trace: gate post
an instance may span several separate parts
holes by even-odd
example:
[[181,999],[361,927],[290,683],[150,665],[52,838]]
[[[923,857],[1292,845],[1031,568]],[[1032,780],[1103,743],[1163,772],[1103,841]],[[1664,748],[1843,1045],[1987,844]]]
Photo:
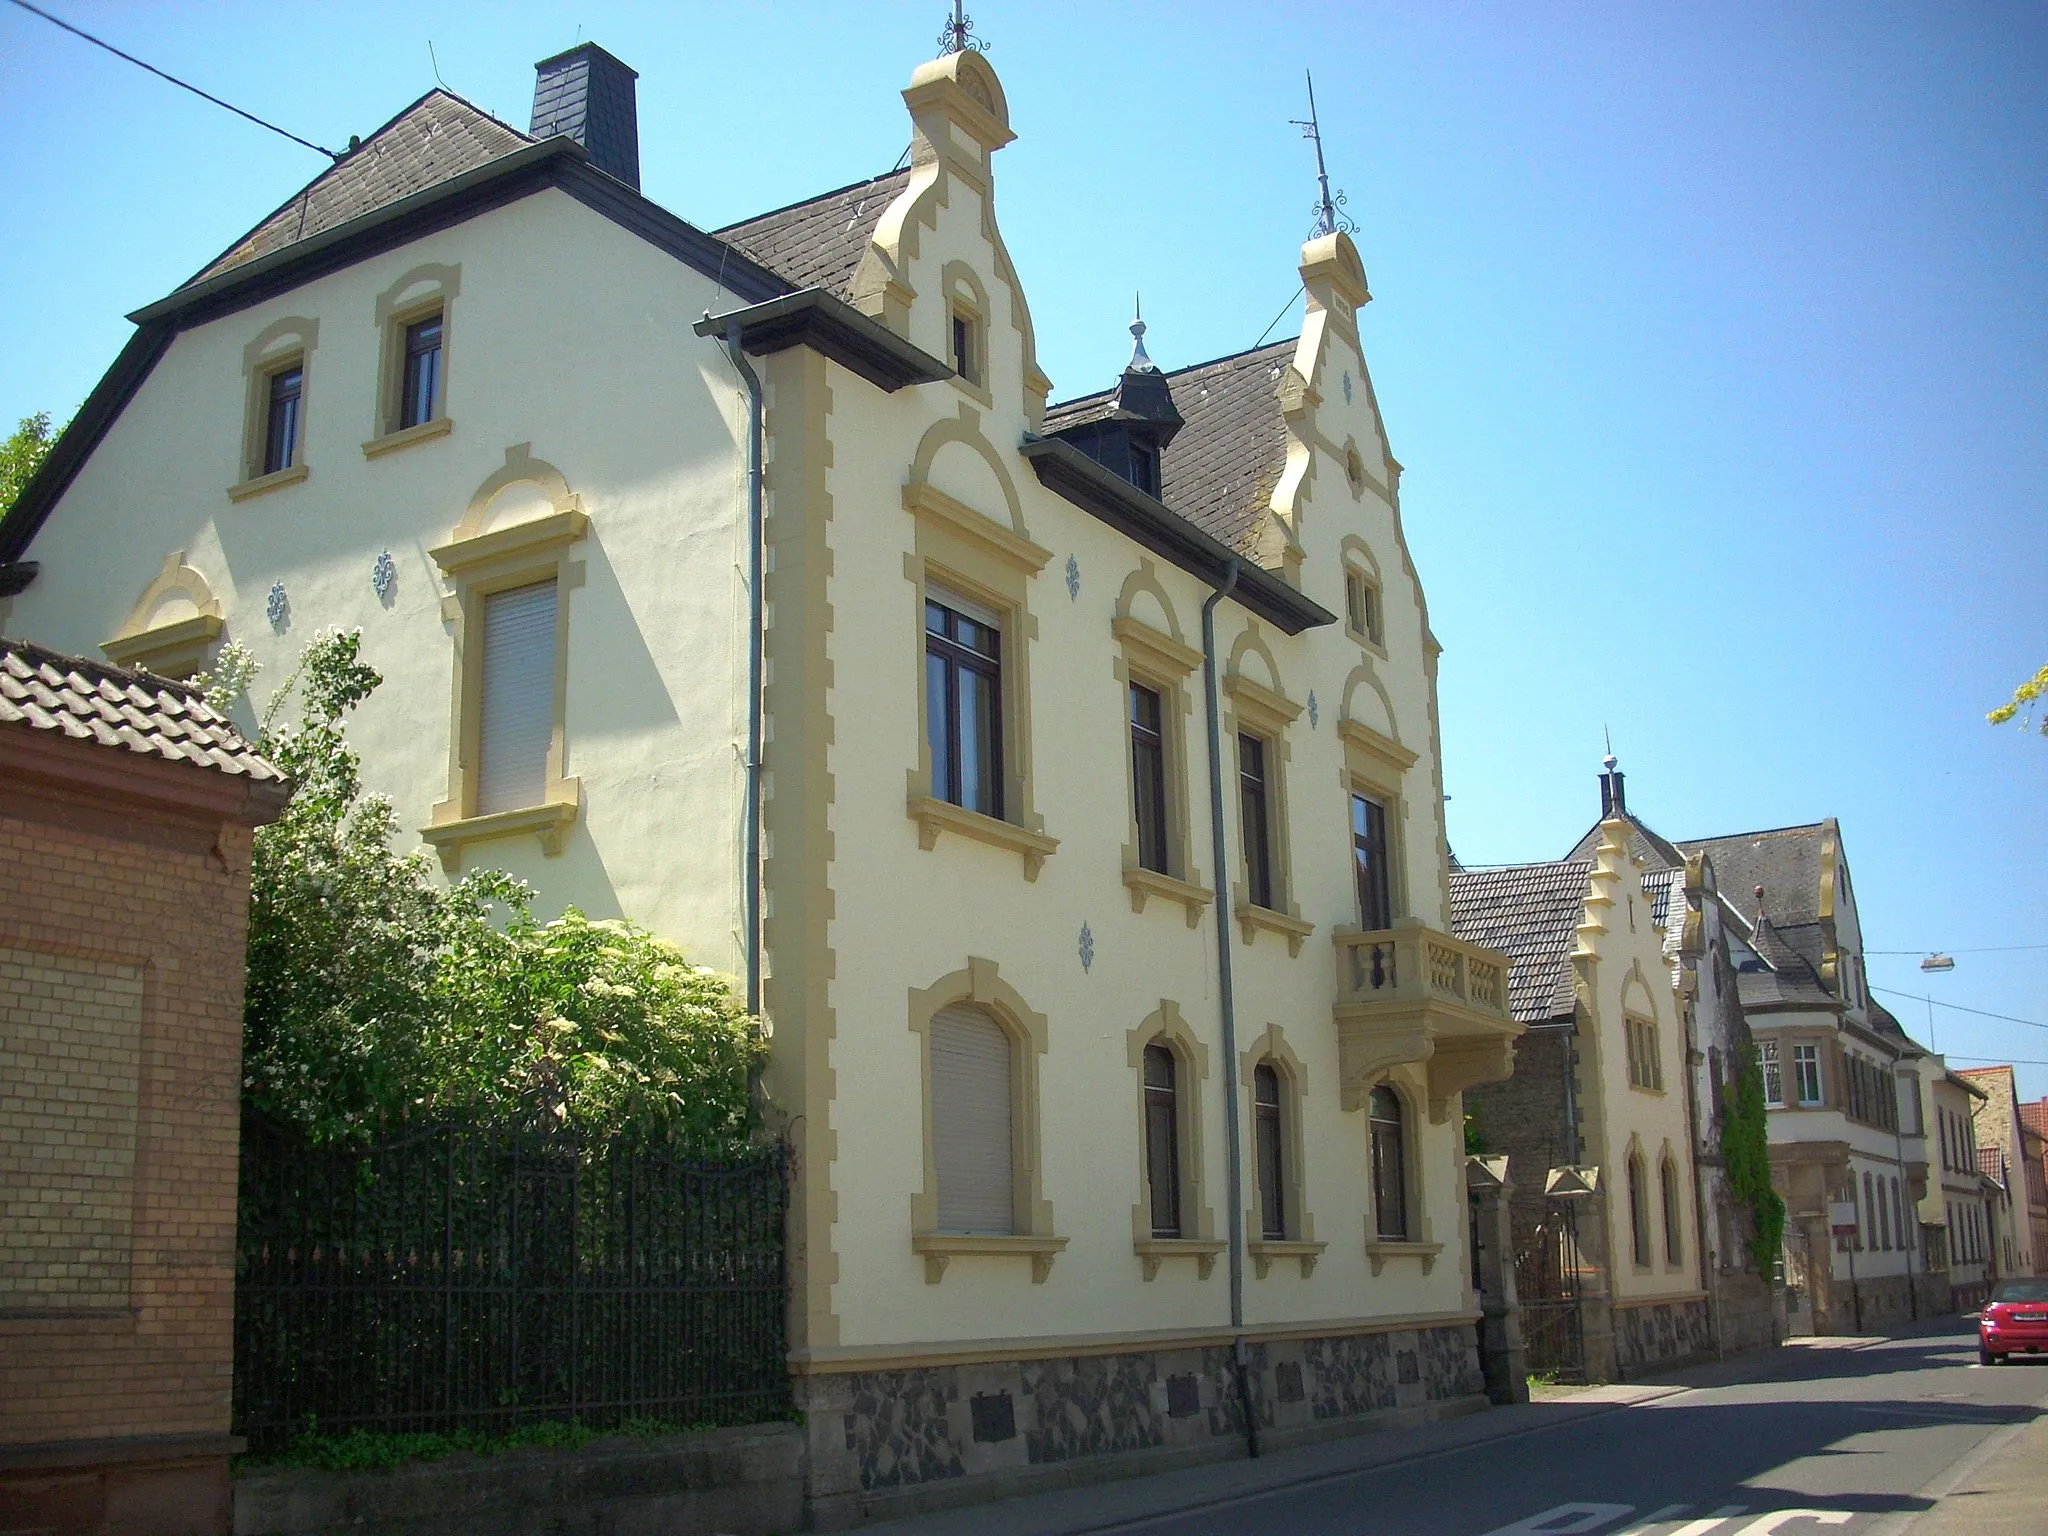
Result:
[[1515,1280],[1509,1201],[1512,1190],[1507,1156],[1469,1156],[1466,1161],[1466,1180],[1475,1231],[1473,1280],[1483,1315],[1479,1327],[1481,1368],[1489,1399],[1499,1405],[1529,1401],[1526,1352]]

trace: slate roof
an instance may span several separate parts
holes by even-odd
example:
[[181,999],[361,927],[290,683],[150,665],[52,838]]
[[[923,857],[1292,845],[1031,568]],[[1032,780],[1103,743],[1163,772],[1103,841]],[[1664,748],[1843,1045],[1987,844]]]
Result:
[[1573,860],[1453,872],[1451,883],[1451,923],[1454,936],[1510,956],[1509,1006],[1513,1018],[1524,1024],[1539,1024],[1572,1016],[1576,1002],[1575,974],[1570,961],[1594,866],[1591,861]]
[[[1285,467],[1286,437],[1277,391],[1281,375],[1292,360],[1297,340],[1289,339],[1166,374],[1184,424],[1161,456],[1161,502],[1238,553],[1246,553]],[[1048,408],[1044,426],[1048,435],[1103,418],[1110,410],[1113,389],[1059,403]]]
[[437,88],[414,102],[288,200],[186,285],[203,281],[409,196],[537,141],[451,93]]
[[[1659,835],[1632,812],[1625,811],[1622,816],[1632,828],[1629,844],[1630,855],[1643,863],[1646,870],[1683,869],[1687,857],[1686,852]],[[1579,841],[1564,857],[1568,859],[1590,859],[1595,855],[1602,839],[1601,821],[1596,819]]]
[[218,714],[188,685],[148,673],[74,657],[22,641],[0,638],[0,728],[45,731],[110,749],[157,757],[259,782],[283,783],[284,773],[260,756],[229,720]]
[[908,184],[911,171],[907,168],[868,179],[711,232],[789,281],[797,289],[820,287],[843,299],[850,298],[851,283],[882,214]]

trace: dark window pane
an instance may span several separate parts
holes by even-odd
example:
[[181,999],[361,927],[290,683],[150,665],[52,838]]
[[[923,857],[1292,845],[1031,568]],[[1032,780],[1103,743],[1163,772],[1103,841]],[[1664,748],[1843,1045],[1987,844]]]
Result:
[[978,382],[972,353],[973,327],[971,321],[964,317],[955,314],[952,322],[953,360],[957,375],[972,382]]
[[996,678],[963,668],[959,675],[959,734],[961,806],[991,816],[1000,816],[999,757],[997,749]]
[[301,424],[303,370],[295,367],[273,374],[270,385],[263,472],[274,473],[290,467],[297,462]]
[[1274,1241],[1286,1238],[1284,1173],[1284,1155],[1279,1084],[1277,1072],[1271,1065],[1261,1064],[1254,1071],[1255,1148],[1262,1238]]
[[934,798],[958,803],[959,796],[954,773],[949,724],[951,712],[948,702],[949,667],[943,655],[927,651],[926,714],[932,776],[932,794]]
[[1387,1087],[1374,1088],[1370,1100],[1372,1176],[1377,1232],[1381,1238],[1400,1240],[1407,1236],[1402,1108],[1398,1097]]
[[1002,750],[1000,715],[999,634],[993,626],[967,617],[937,601],[926,601],[926,717],[934,796],[999,819],[1002,814]]
[[1240,734],[1238,743],[1240,775],[1242,832],[1249,899],[1256,906],[1272,908],[1274,904],[1270,841],[1270,814],[1265,765],[1265,744],[1255,736]]
[[1361,794],[1352,796],[1354,858],[1361,926],[1368,933],[1390,928],[1393,920],[1385,807]]
[[1150,1188],[1150,1211],[1153,1237],[1181,1237],[1175,1057],[1165,1046],[1155,1044],[1146,1046],[1144,1061],[1147,1177]]
[[1362,578],[1354,573],[1347,573],[1345,580],[1347,616],[1351,628],[1359,634],[1369,634],[1365,601],[1365,588]]
[[1156,692],[1137,684],[1130,685],[1131,740],[1134,813],[1138,836],[1139,865],[1163,874],[1170,873],[1168,865],[1165,769],[1161,698]]
[[437,315],[408,326],[405,333],[405,348],[398,429],[412,427],[433,419],[436,411],[441,368],[443,327],[441,317]]

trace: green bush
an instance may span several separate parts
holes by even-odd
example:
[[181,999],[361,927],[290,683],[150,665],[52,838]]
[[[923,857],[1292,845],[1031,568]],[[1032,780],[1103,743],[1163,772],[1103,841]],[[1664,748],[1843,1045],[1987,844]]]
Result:
[[[323,1139],[357,1137],[406,1120],[461,1118],[484,1124],[558,1123],[587,1131],[668,1139],[687,1155],[717,1159],[743,1150],[755,1125],[749,1084],[766,1044],[725,978],[690,963],[677,948],[628,923],[590,920],[574,910],[546,924],[532,917],[530,889],[501,871],[477,871],[442,886],[425,853],[395,854],[396,819],[388,799],[366,792],[345,723],[382,680],[360,657],[359,631],[319,634],[268,706],[257,736],[262,750],[295,779],[294,797],[278,822],[257,831],[252,862],[243,1094],[249,1107]],[[247,654],[230,646],[205,684],[216,708],[230,708],[255,672]],[[296,720],[280,727],[274,719],[295,698]]]
[[1769,1279],[1779,1256],[1787,1214],[1783,1200],[1771,1186],[1766,1107],[1762,1074],[1757,1051],[1751,1045],[1737,1057],[1735,1078],[1725,1096],[1721,1130],[1722,1152],[1733,1196],[1750,1210],[1752,1231],[1747,1247],[1759,1273]]

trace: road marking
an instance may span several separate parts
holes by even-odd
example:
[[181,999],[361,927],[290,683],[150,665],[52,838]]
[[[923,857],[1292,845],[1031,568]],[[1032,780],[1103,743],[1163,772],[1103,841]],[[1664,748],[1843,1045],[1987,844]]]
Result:
[[1981,1413],[1974,1415],[1935,1409],[1908,1409],[1860,1405],[1852,1405],[1852,1411],[1866,1414],[1976,1425],[1989,1428],[2000,1427],[2006,1420],[1989,1416],[1994,1411],[1988,1408]]
[[1669,1536],[1709,1536],[1712,1531],[1729,1519],[1740,1517],[1748,1513],[1746,1506],[1731,1505],[1723,1507],[1702,1518],[1693,1521],[1673,1532]]
[[1610,1536],[1647,1536],[1650,1528],[1683,1515],[1690,1506],[1683,1504],[1672,1504],[1659,1509],[1622,1529],[1613,1532]]
[[1821,1525],[1836,1526],[1849,1524],[1853,1517],[1851,1512],[1792,1509],[1772,1512],[1743,1528],[1736,1536],[1771,1536],[1785,1525],[1797,1520],[1809,1520]]
[[1597,1503],[1570,1503],[1557,1506],[1509,1525],[1487,1532],[1484,1536],[1580,1536],[1633,1513],[1633,1505]]

